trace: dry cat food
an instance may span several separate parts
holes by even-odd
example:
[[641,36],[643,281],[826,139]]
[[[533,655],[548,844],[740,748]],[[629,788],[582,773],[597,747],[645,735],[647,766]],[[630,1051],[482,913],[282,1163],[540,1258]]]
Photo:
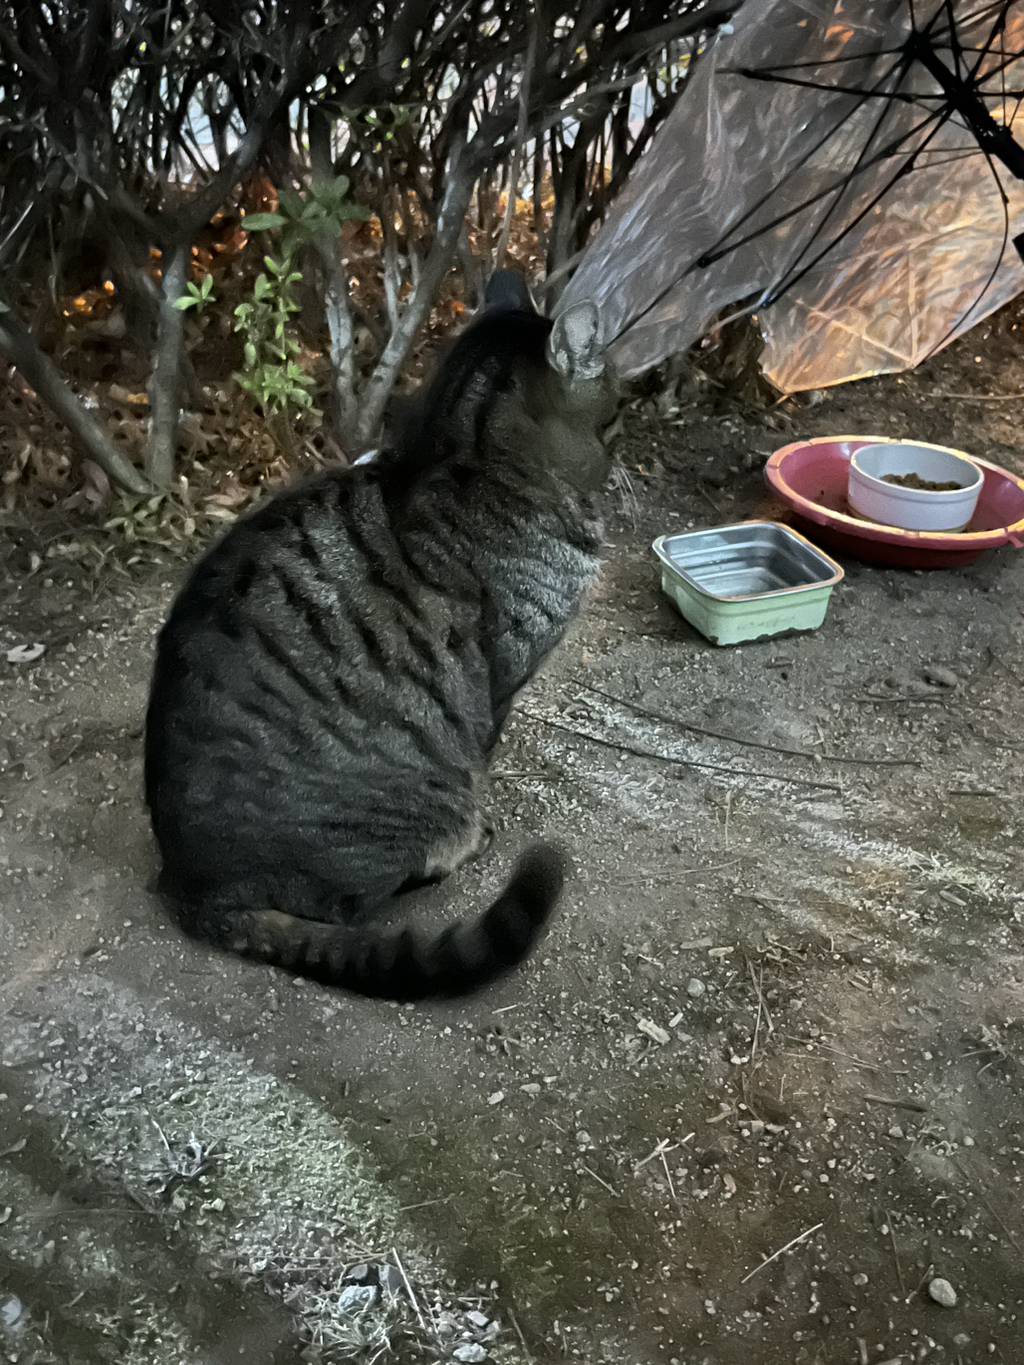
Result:
[[887,474],[882,477],[882,482],[906,488],[920,491],[937,492],[959,490],[964,486],[957,482],[936,482],[923,479],[916,473],[912,472],[907,474]]

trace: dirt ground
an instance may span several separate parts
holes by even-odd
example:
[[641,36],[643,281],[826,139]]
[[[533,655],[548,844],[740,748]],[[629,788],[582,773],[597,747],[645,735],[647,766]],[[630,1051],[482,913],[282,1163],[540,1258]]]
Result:
[[[1024,889],[1019,798],[1024,702],[1024,557],[1005,550],[962,572],[896,573],[851,565],[820,633],[722,651],[703,644],[661,599],[649,546],[655,534],[767,512],[762,459],[797,433],[888,432],[956,444],[1024,472],[1017,404],[951,396],[1024,391],[1020,315],[1006,314],[918,372],[758,412],[702,386],[660,416],[632,414],[623,447],[637,500],[614,513],[604,583],[570,640],[517,707],[494,769],[494,804],[502,835],[489,858],[425,899],[423,913],[478,911],[501,882],[518,847],[540,833],[567,841],[576,871],[554,932],[528,969],[463,1007],[403,1009],[337,995],[183,942],[147,889],[156,866],[141,801],[140,730],[153,637],[181,569],[143,563],[96,577],[46,553],[41,531],[8,528],[0,593],[0,923],[4,943],[0,1019],[0,1348],[8,1362],[416,1361],[605,1362],[620,1365],[878,1365],[1021,1361],[1024,1350]],[[47,651],[33,664],[3,664],[6,649],[39,640]],[[934,1279],[949,1282],[946,1306],[929,1297]]]

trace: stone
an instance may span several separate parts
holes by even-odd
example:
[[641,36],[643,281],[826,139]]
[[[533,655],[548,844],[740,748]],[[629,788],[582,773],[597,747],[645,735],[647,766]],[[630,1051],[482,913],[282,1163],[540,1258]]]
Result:
[[693,977],[688,981],[686,989],[689,997],[697,999],[705,995],[706,991],[706,986],[699,978]]
[[453,1353],[453,1359],[457,1361],[462,1365],[475,1365],[486,1360],[487,1352],[483,1346],[477,1343],[464,1343],[456,1348]]
[[382,1290],[392,1296],[398,1296],[404,1289],[403,1277],[397,1267],[389,1263],[382,1263],[377,1269],[378,1281]]
[[931,1280],[928,1286],[929,1297],[936,1303],[943,1307],[951,1309],[957,1307],[958,1297],[955,1290],[948,1280],[937,1276]]
[[375,1305],[378,1298],[378,1291],[373,1285],[358,1285],[350,1284],[343,1287],[338,1297],[338,1306],[341,1312],[351,1315],[363,1313]]
[[943,665],[929,664],[924,668],[924,676],[926,680],[934,685],[950,689],[956,688],[959,684],[960,680],[957,674]]

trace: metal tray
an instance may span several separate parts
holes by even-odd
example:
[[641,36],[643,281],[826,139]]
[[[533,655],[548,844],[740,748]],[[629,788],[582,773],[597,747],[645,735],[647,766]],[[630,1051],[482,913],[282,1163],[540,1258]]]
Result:
[[714,643],[729,644],[791,632],[817,629],[823,623],[832,591],[845,575],[841,567],[791,528],[775,522],[760,521],[658,538],[652,547],[662,566],[662,588],[685,618]]

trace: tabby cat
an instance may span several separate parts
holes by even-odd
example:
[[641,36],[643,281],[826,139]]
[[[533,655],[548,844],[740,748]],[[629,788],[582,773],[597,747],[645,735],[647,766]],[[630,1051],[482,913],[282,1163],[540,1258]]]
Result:
[[515,696],[566,631],[598,569],[602,530],[596,503],[611,465],[600,436],[615,412],[614,384],[604,362],[599,315],[591,303],[576,304],[553,323],[536,312],[523,281],[502,271],[491,281],[482,313],[455,343],[431,384],[414,399],[372,462],[323,474],[277,494],[237,524],[201,559],[175,602],[160,635],[146,725],[146,798],[163,863],[159,885],[186,931],[220,946],[365,995],[404,1000],[468,994],[523,961],[541,935],[563,887],[563,856],[549,845],[536,846],[522,857],[507,888],[480,920],[450,927],[431,941],[368,923],[366,914],[406,889],[442,878],[486,849],[493,831],[484,809],[487,762]]

